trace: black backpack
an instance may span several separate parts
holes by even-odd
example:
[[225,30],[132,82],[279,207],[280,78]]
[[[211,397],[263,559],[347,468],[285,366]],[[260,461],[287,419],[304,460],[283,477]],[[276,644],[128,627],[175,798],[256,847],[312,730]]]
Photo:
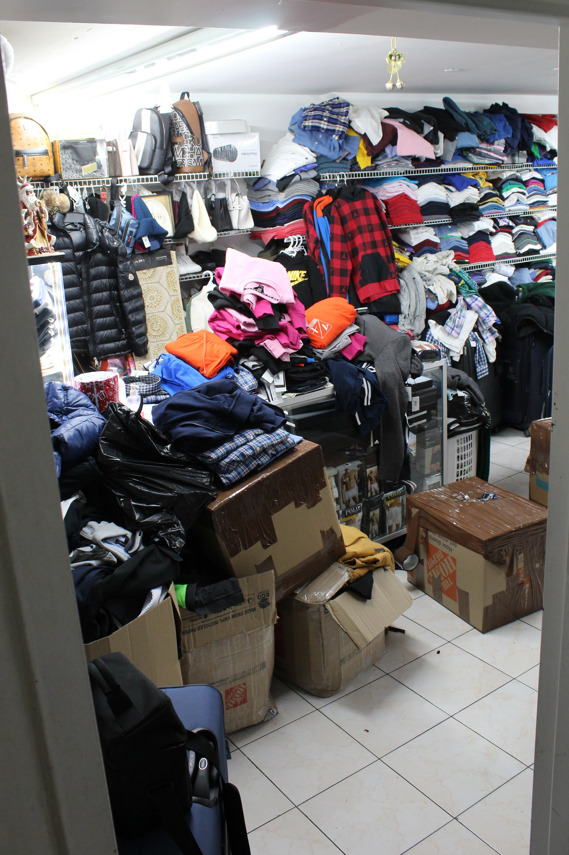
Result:
[[[124,838],[135,837],[160,825],[164,828],[184,855],[203,855],[185,819],[193,801],[213,805],[221,798],[230,853],[234,855],[250,855],[239,790],[223,781],[219,772],[219,748],[214,734],[206,730],[187,731],[177,714],[169,697],[157,687],[121,653],[109,653],[95,659],[88,666],[114,824],[117,835]],[[209,770],[209,780],[215,782],[211,794],[193,793],[193,781],[204,768]]]
[[141,108],[137,110],[134,117],[132,130],[129,137],[133,147],[139,170],[142,175],[157,175],[163,184],[170,183],[176,171],[171,142],[170,115],[159,111],[158,107],[151,108]]

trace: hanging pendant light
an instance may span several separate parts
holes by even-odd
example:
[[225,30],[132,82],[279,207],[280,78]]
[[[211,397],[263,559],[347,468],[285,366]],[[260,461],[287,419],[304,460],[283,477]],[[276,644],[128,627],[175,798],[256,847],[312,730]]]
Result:
[[[385,83],[385,87],[389,92],[395,88],[401,90],[405,85],[399,76],[399,72],[405,60],[404,56],[397,47],[397,37],[391,37],[390,44],[390,50],[386,58],[386,61],[390,75],[389,81]],[[393,81],[394,76],[397,79]]]

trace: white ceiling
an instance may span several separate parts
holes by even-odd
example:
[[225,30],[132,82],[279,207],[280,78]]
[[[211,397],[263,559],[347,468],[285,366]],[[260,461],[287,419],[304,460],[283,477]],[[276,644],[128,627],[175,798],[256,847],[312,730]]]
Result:
[[[396,35],[406,60],[401,73],[408,93],[446,92],[451,95],[469,92],[509,95],[516,93],[557,95],[557,27],[518,16],[515,21],[486,13],[479,15],[457,8],[452,15],[439,2],[437,15],[428,10],[429,4],[408,0],[390,4],[385,0],[363,0],[354,4],[335,0],[240,0],[239,5],[225,0],[164,0],[159,4],[136,0],[139,20],[177,20],[182,26],[174,27],[94,23],[54,23],[45,19],[63,13],[59,0],[3,0],[2,9],[18,8],[18,17],[35,20],[0,22],[0,31],[14,47],[15,62],[10,81],[25,94],[32,94],[119,61],[125,57],[222,21],[228,26],[253,27],[275,23],[280,27],[296,31],[279,40],[168,77],[171,90],[191,88],[192,92],[272,94],[330,92],[382,92],[387,75],[386,57],[390,35]],[[118,16],[132,0],[124,0],[109,10],[93,9],[93,17]],[[85,5],[64,3],[67,17],[87,15]],[[135,84],[138,76],[131,73],[126,85]],[[494,0],[497,7],[510,0]]]
[[[377,92],[383,90],[387,75],[386,56],[390,43],[389,36],[299,32],[223,59],[212,61],[188,71],[167,75],[172,91],[191,87],[193,92],[274,94],[326,92]],[[519,93],[555,95],[557,91],[557,48],[535,48],[419,39],[399,37],[398,45],[407,60],[400,72],[408,93],[446,92],[451,95],[469,92],[509,95]],[[187,32],[183,29],[139,26],[52,24],[0,22],[0,31],[13,46],[15,59],[10,79],[24,94],[32,94],[49,88],[64,80],[76,77]],[[132,74],[126,84],[137,82],[137,75]]]

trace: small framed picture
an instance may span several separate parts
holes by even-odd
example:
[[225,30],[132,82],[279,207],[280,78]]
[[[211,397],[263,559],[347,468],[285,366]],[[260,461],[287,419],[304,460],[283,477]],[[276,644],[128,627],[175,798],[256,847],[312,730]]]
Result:
[[174,208],[172,194],[167,191],[159,193],[155,193],[143,196],[142,199],[149,209],[151,214],[154,218],[163,228],[167,229],[168,237],[172,237],[175,229],[174,214]]

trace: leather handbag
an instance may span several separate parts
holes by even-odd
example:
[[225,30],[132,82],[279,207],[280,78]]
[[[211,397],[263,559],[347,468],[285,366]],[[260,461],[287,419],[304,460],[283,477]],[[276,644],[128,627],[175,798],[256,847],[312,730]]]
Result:
[[107,147],[105,141],[92,138],[80,139],[55,140],[53,145],[56,169],[65,179],[96,178],[103,178],[108,176],[107,159]]

